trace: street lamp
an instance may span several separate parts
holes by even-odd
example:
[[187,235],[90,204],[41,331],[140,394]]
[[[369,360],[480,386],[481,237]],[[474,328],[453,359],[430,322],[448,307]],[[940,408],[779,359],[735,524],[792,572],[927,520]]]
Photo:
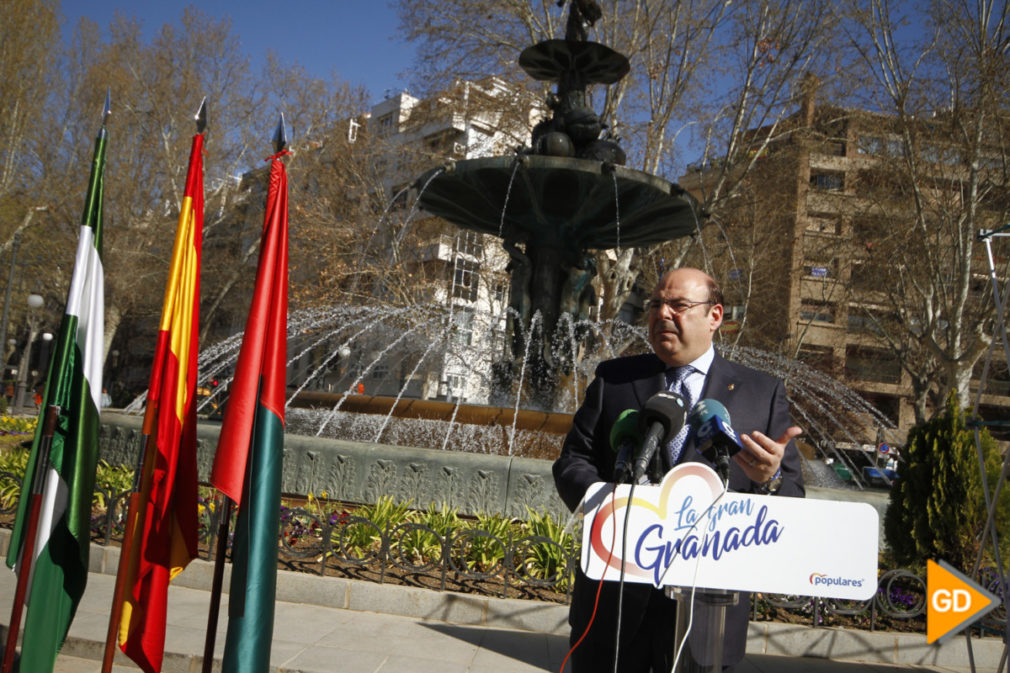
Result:
[[24,396],[30,364],[30,358],[32,347],[38,332],[38,319],[36,311],[43,306],[44,300],[42,296],[33,293],[28,295],[27,300],[28,310],[28,324],[29,330],[27,343],[22,355],[18,369],[18,375],[14,407],[15,411],[22,411],[24,404]]
[[46,331],[41,334],[42,343],[38,359],[38,366],[42,376],[44,377],[47,375],[50,356],[54,335],[50,332]]

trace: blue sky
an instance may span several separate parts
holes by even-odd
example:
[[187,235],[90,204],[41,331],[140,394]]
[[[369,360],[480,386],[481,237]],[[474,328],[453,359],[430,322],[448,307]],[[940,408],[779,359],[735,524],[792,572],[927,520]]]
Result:
[[413,47],[395,38],[398,21],[394,10],[383,0],[202,0],[197,3],[181,0],[63,0],[62,7],[68,23],[64,28],[66,35],[82,16],[87,16],[105,31],[117,11],[138,20],[148,38],[166,23],[178,25],[184,8],[191,5],[216,18],[231,17],[233,32],[240,41],[254,68],[258,68],[268,49],[273,49],[285,64],[299,63],[314,75],[324,78],[335,72],[339,79],[366,86],[375,102],[381,100],[385,91],[403,89],[406,83],[397,77],[410,65],[414,52]]

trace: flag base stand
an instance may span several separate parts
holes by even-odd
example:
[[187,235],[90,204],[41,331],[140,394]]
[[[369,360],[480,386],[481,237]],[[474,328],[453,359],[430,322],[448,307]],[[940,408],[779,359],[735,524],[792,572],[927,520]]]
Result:
[[[728,607],[738,604],[740,597],[740,592],[716,589],[695,590],[692,603],[692,589],[684,587],[666,587],[666,596],[677,601],[675,638],[676,648],[684,641],[683,651],[677,665],[671,673],[717,673],[722,671],[726,612]],[[691,618],[692,606],[694,610],[694,623],[691,627],[695,634],[693,638],[685,639]]]

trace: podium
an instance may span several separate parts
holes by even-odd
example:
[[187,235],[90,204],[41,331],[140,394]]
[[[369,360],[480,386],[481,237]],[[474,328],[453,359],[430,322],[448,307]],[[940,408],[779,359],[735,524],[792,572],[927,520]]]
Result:
[[685,639],[693,589],[696,610],[689,640],[695,651],[682,654],[675,670],[686,673],[721,670],[726,608],[739,601],[739,592],[758,592],[867,601],[877,592],[879,515],[869,504],[725,492],[717,473],[704,463],[683,463],[670,470],[659,484],[633,486],[625,484],[597,483],[590,487],[585,500],[581,568],[589,579],[653,584],[678,601],[676,647]]

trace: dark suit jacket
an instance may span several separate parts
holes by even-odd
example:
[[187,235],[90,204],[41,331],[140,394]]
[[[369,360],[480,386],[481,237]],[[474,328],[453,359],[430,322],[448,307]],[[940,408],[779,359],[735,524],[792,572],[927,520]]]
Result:
[[[575,415],[572,428],[566,438],[560,456],[552,467],[558,492],[568,507],[574,511],[591,483],[611,481],[616,455],[609,445],[611,427],[620,414],[627,409],[641,409],[652,395],[666,387],[665,365],[654,353],[605,361],[597,367],[596,376],[587,389],[584,402]],[[776,440],[792,424],[784,386],[779,379],[724,359],[717,353],[708,374],[700,399],[714,399],[726,406],[731,426],[740,434],[757,430]],[[749,595],[744,594],[739,604],[727,611],[723,665],[735,665],[744,656],[749,607]],[[622,641],[626,630],[634,634],[653,589],[646,584],[625,584],[622,614]],[[574,590],[570,618],[574,637],[582,634],[591,612],[597,585],[579,573]],[[783,482],[778,494],[803,497],[804,493],[799,456],[794,443],[790,441],[782,463]],[[613,641],[613,623],[607,631],[607,618],[600,622],[600,614],[616,613],[616,605],[605,606],[604,600],[616,601],[616,593],[611,586],[605,586],[593,631],[583,644]],[[754,485],[734,461],[730,462],[729,489],[738,492],[753,492]],[[707,461],[688,445],[679,460]],[[696,611],[694,624],[703,623]],[[607,658],[602,650],[597,658]],[[694,632],[690,643],[695,644]]]

